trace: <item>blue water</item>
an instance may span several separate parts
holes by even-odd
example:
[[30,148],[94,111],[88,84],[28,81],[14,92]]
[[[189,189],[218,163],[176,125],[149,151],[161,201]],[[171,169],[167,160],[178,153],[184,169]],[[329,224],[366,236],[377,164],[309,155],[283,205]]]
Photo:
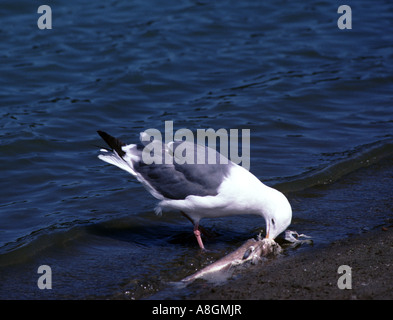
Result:
[[[393,3],[381,0],[348,2],[352,9],[352,30],[340,30],[337,26],[339,1],[169,1],[51,1],[52,30],[40,30],[37,26],[39,1],[3,1],[0,11],[0,157],[2,167],[0,214],[0,298],[78,298],[113,297],[140,298],[158,290],[164,281],[178,280],[213,258],[199,255],[189,222],[173,213],[160,217],[154,215],[155,201],[130,175],[97,159],[97,145],[103,145],[95,130],[104,130],[130,143],[137,141],[140,132],[152,127],[164,131],[164,121],[174,121],[174,129],[251,129],[251,171],[263,181],[287,193],[294,208],[293,227],[304,233],[310,233],[319,244],[356,232],[364,226],[372,227],[392,218],[392,210],[373,216],[362,214],[345,224],[339,222],[340,213],[330,214],[338,203],[333,199],[327,204],[313,195],[321,184],[338,191],[342,186],[337,182],[345,175],[389,157],[393,152]],[[219,235],[207,245],[219,256],[258,233],[265,223],[258,218],[251,216],[202,221]],[[50,264],[56,277],[53,290],[39,290],[36,285],[38,265]],[[347,194],[346,203],[360,194]]]

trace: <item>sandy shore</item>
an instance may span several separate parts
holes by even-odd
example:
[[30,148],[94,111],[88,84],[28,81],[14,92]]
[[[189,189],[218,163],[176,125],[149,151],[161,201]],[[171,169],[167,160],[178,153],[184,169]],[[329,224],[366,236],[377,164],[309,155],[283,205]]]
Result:
[[[325,248],[311,249],[302,253],[287,257],[279,257],[260,265],[247,269],[247,274],[241,274],[222,285],[199,290],[197,294],[188,298],[197,299],[313,299],[393,299],[393,227],[384,227],[371,232],[335,242]],[[352,269],[351,281],[352,289],[338,289],[338,281],[341,276],[346,277],[346,273],[338,274],[339,265],[348,265]]]
[[[341,183],[343,192],[357,188],[351,193],[343,195],[352,200],[347,207],[337,207],[336,210],[367,210],[368,214],[377,216],[383,212],[386,217],[384,227],[380,226],[365,233],[351,236],[342,240],[336,241],[328,245],[302,248],[287,256],[279,256],[241,271],[223,284],[214,286],[201,283],[192,284],[200,287],[195,290],[195,294],[187,298],[196,299],[314,299],[393,299],[393,230],[392,221],[389,217],[393,211],[391,184],[393,173],[393,158],[390,156],[369,167],[363,168],[343,177],[336,185]],[[339,278],[347,274],[338,274],[338,268],[342,265],[348,265],[351,269],[352,289],[338,289]],[[326,194],[333,193],[326,201],[330,201],[332,208],[335,208],[335,188],[326,189]],[[356,199],[351,198],[356,195]]]

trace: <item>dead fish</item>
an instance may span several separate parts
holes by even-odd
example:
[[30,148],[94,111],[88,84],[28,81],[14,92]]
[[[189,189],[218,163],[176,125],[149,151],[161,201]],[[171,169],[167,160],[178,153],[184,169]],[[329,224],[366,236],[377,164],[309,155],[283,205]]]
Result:
[[295,247],[304,244],[308,244],[312,245],[313,243],[313,241],[310,236],[308,236],[304,234],[300,234],[295,231],[287,230],[285,232],[285,237],[284,239],[288,242],[289,242],[291,247]]
[[220,259],[206,267],[191,275],[181,280],[183,282],[189,282],[206,276],[220,271],[224,271],[229,269],[230,267],[242,264],[249,261],[254,264],[259,261],[262,257],[266,256],[271,253],[276,254],[281,253],[281,248],[274,240],[266,238],[262,239],[258,236],[258,240],[252,239],[247,240],[243,245],[233,252]]

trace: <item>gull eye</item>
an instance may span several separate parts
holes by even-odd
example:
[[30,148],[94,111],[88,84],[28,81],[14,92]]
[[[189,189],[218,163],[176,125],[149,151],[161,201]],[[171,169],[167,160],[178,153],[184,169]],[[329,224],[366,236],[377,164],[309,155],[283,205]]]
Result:
[[273,219],[271,219],[271,221],[274,227],[275,223],[275,220]]

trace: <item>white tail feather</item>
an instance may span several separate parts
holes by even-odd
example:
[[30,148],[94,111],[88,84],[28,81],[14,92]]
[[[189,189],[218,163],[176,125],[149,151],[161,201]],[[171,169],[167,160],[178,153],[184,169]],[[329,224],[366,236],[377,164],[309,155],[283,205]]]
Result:
[[102,148],[100,156],[98,154],[98,158],[103,161],[116,166],[130,173],[135,176],[137,175],[134,170],[132,166],[132,163],[131,165],[119,156],[115,151],[113,152],[103,149]]

